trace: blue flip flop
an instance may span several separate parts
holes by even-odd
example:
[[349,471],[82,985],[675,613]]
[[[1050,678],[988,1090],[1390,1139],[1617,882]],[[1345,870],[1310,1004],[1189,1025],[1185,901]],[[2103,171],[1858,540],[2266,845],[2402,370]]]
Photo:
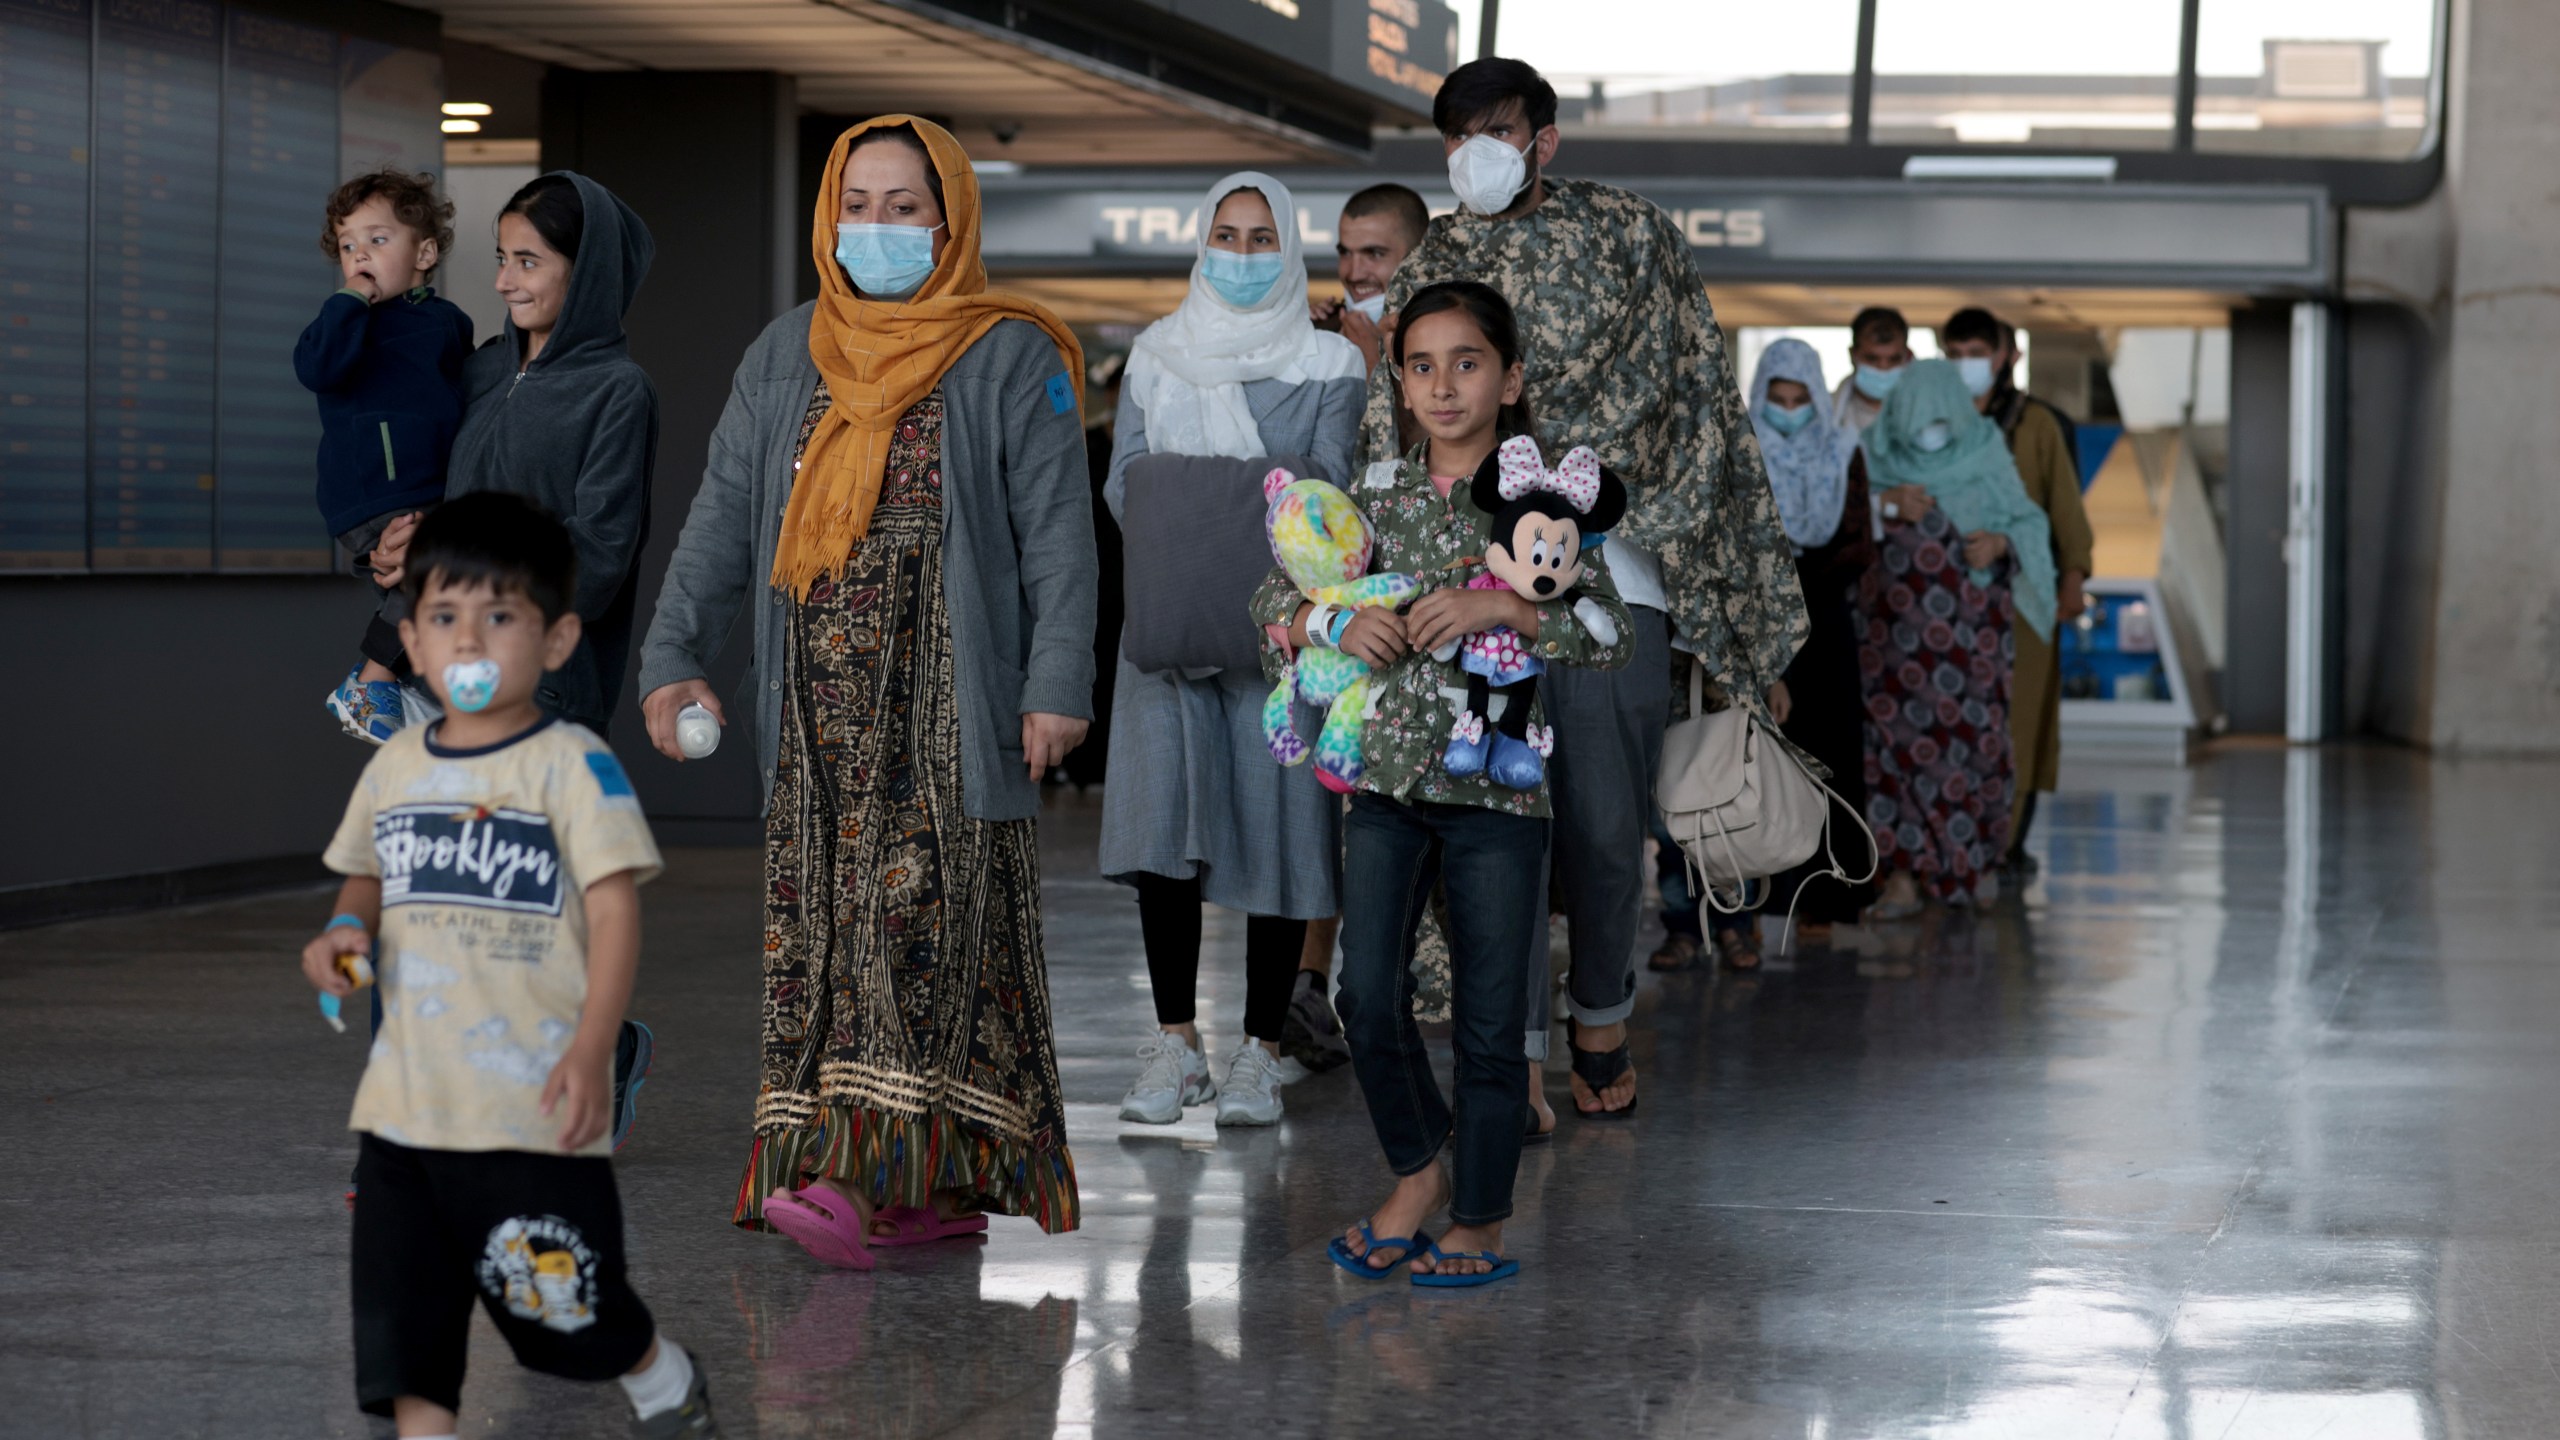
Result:
[[1371,1266],[1365,1255],[1352,1253],[1341,1236],[1334,1237],[1328,1244],[1328,1257],[1340,1268],[1364,1279],[1377,1280],[1386,1278],[1417,1251],[1431,1246],[1430,1237],[1418,1231],[1413,1237],[1376,1237],[1370,1227],[1370,1220],[1364,1219],[1360,1224],[1360,1232],[1371,1254],[1386,1246],[1397,1251],[1386,1266]]
[[1434,1243],[1424,1239],[1421,1246],[1437,1263],[1458,1260],[1479,1260],[1492,1262],[1492,1268],[1483,1273],[1453,1274],[1413,1271],[1408,1278],[1414,1286],[1445,1288],[1470,1288],[1488,1284],[1519,1274],[1520,1266],[1517,1259],[1501,1257],[1489,1251],[1466,1251],[1444,1252]]

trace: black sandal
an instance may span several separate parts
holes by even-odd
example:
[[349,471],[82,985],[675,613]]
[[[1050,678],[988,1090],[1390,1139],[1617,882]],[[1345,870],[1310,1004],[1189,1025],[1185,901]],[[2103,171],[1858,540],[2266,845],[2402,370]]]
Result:
[[1697,966],[1701,953],[1701,945],[1697,939],[1683,934],[1670,934],[1648,959],[1648,967],[1658,973],[1676,973],[1691,970]]
[[[1607,1052],[1592,1052],[1573,1045],[1569,1042],[1571,1069],[1596,1097],[1617,1081],[1634,1070],[1625,1041]],[[1580,1119],[1614,1121],[1631,1118],[1637,1109],[1640,1094],[1619,1109],[1586,1110],[1576,1104],[1573,1109]]]
[[1743,930],[1727,930],[1719,933],[1716,944],[1720,960],[1726,969],[1739,973],[1755,972],[1761,968],[1763,959],[1755,936]]

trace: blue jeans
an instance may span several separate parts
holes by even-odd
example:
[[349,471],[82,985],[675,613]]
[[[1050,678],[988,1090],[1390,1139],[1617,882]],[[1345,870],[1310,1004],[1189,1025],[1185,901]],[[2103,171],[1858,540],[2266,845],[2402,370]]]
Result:
[[[1706,937],[1701,927],[1702,911],[1708,925],[1719,935],[1733,931],[1745,931],[1756,922],[1756,913],[1748,910],[1731,915],[1706,905],[1690,890],[1687,868],[1676,842],[1657,816],[1651,823],[1651,832],[1658,845],[1656,871],[1666,935],[1684,935],[1702,943]],[[1749,882],[1744,889],[1745,900],[1756,899],[1763,882]]]
[[[1507,1217],[1528,1113],[1527,1073],[1519,1041],[1527,1021],[1527,962],[1534,938],[1542,933],[1548,822],[1473,806],[1402,802],[1364,792],[1353,795],[1347,820],[1338,1009],[1378,1139],[1395,1174],[1410,1176],[1432,1164],[1445,1143],[1452,1148],[1452,1220],[1463,1225],[1489,1225]],[[1454,1028],[1454,1106],[1441,1092],[1412,1012],[1414,935],[1429,906],[1436,879],[1446,884]]]

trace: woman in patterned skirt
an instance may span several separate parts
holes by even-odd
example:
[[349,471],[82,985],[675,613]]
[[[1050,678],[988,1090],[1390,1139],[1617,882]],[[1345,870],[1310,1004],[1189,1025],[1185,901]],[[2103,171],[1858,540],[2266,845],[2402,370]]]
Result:
[[1866,707],[1867,814],[1888,879],[1872,918],[1908,918],[1930,899],[1957,904],[1996,896],[1995,870],[2007,850],[2013,769],[2007,717],[2015,620],[2048,637],[2054,624],[2055,578],[2046,518],[2027,496],[1998,427],[1978,413],[1955,366],[1936,359],[1910,365],[1863,441],[1883,533],[1877,560],[1860,583],[1860,661]]
[[1029,1217],[1053,1233],[1079,1221],[1042,956],[1034,821],[1040,776],[1082,738],[1090,718],[1095,561],[1079,404],[1082,362],[1074,337],[1044,309],[985,290],[975,175],[957,142],[930,121],[888,115],[845,132],[828,160],[813,237],[823,296],[774,322],[742,362],[643,654],[644,707],[657,748],[679,760],[674,717],[688,702],[721,709],[704,676],[742,605],[755,613],[755,731],[768,800],[760,1090],[733,1221],[785,1232],[826,1263],[868,1269],[873,1247],[977,1232],[990,1212]]

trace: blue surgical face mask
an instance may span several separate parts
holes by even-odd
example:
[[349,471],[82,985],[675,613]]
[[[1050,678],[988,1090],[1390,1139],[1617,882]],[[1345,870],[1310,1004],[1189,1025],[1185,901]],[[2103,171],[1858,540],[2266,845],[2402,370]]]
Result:
[[942,226],[926,227],[871,223],[839,223],[835,257],[853,284],[869,299],[904,300],[918,289],[934,268],[933,235]]
[[1800,432],[1814,417],[1814,408],[1810,403],[1790,409],[1764,401],[1761,410],[1761,418],[1781,436],[1792,436]]
[[1943,450],[1952,441],[1952,429],[1947,421],[1930,421],[1914,438],[1915,445],[1923,451],[1932,453]]
[[1987,357],[1974,356],[1958,358],[1954,363],[1968,391],[1972,396],[1979,397],[1992,390],[1995,378],[1992,360]]
[[1872,401],[1883,402],[1902,378],[1902,369],[1882,370],[1860,363],[1856,368],[1854,384],[1857,391]]
[[1243,254],[1216,248],[1204,250],[1201,276],[1229,306],[1239,310],[1251,309],[1267,296],[1280,277],[1284,257],[1277,251]]

